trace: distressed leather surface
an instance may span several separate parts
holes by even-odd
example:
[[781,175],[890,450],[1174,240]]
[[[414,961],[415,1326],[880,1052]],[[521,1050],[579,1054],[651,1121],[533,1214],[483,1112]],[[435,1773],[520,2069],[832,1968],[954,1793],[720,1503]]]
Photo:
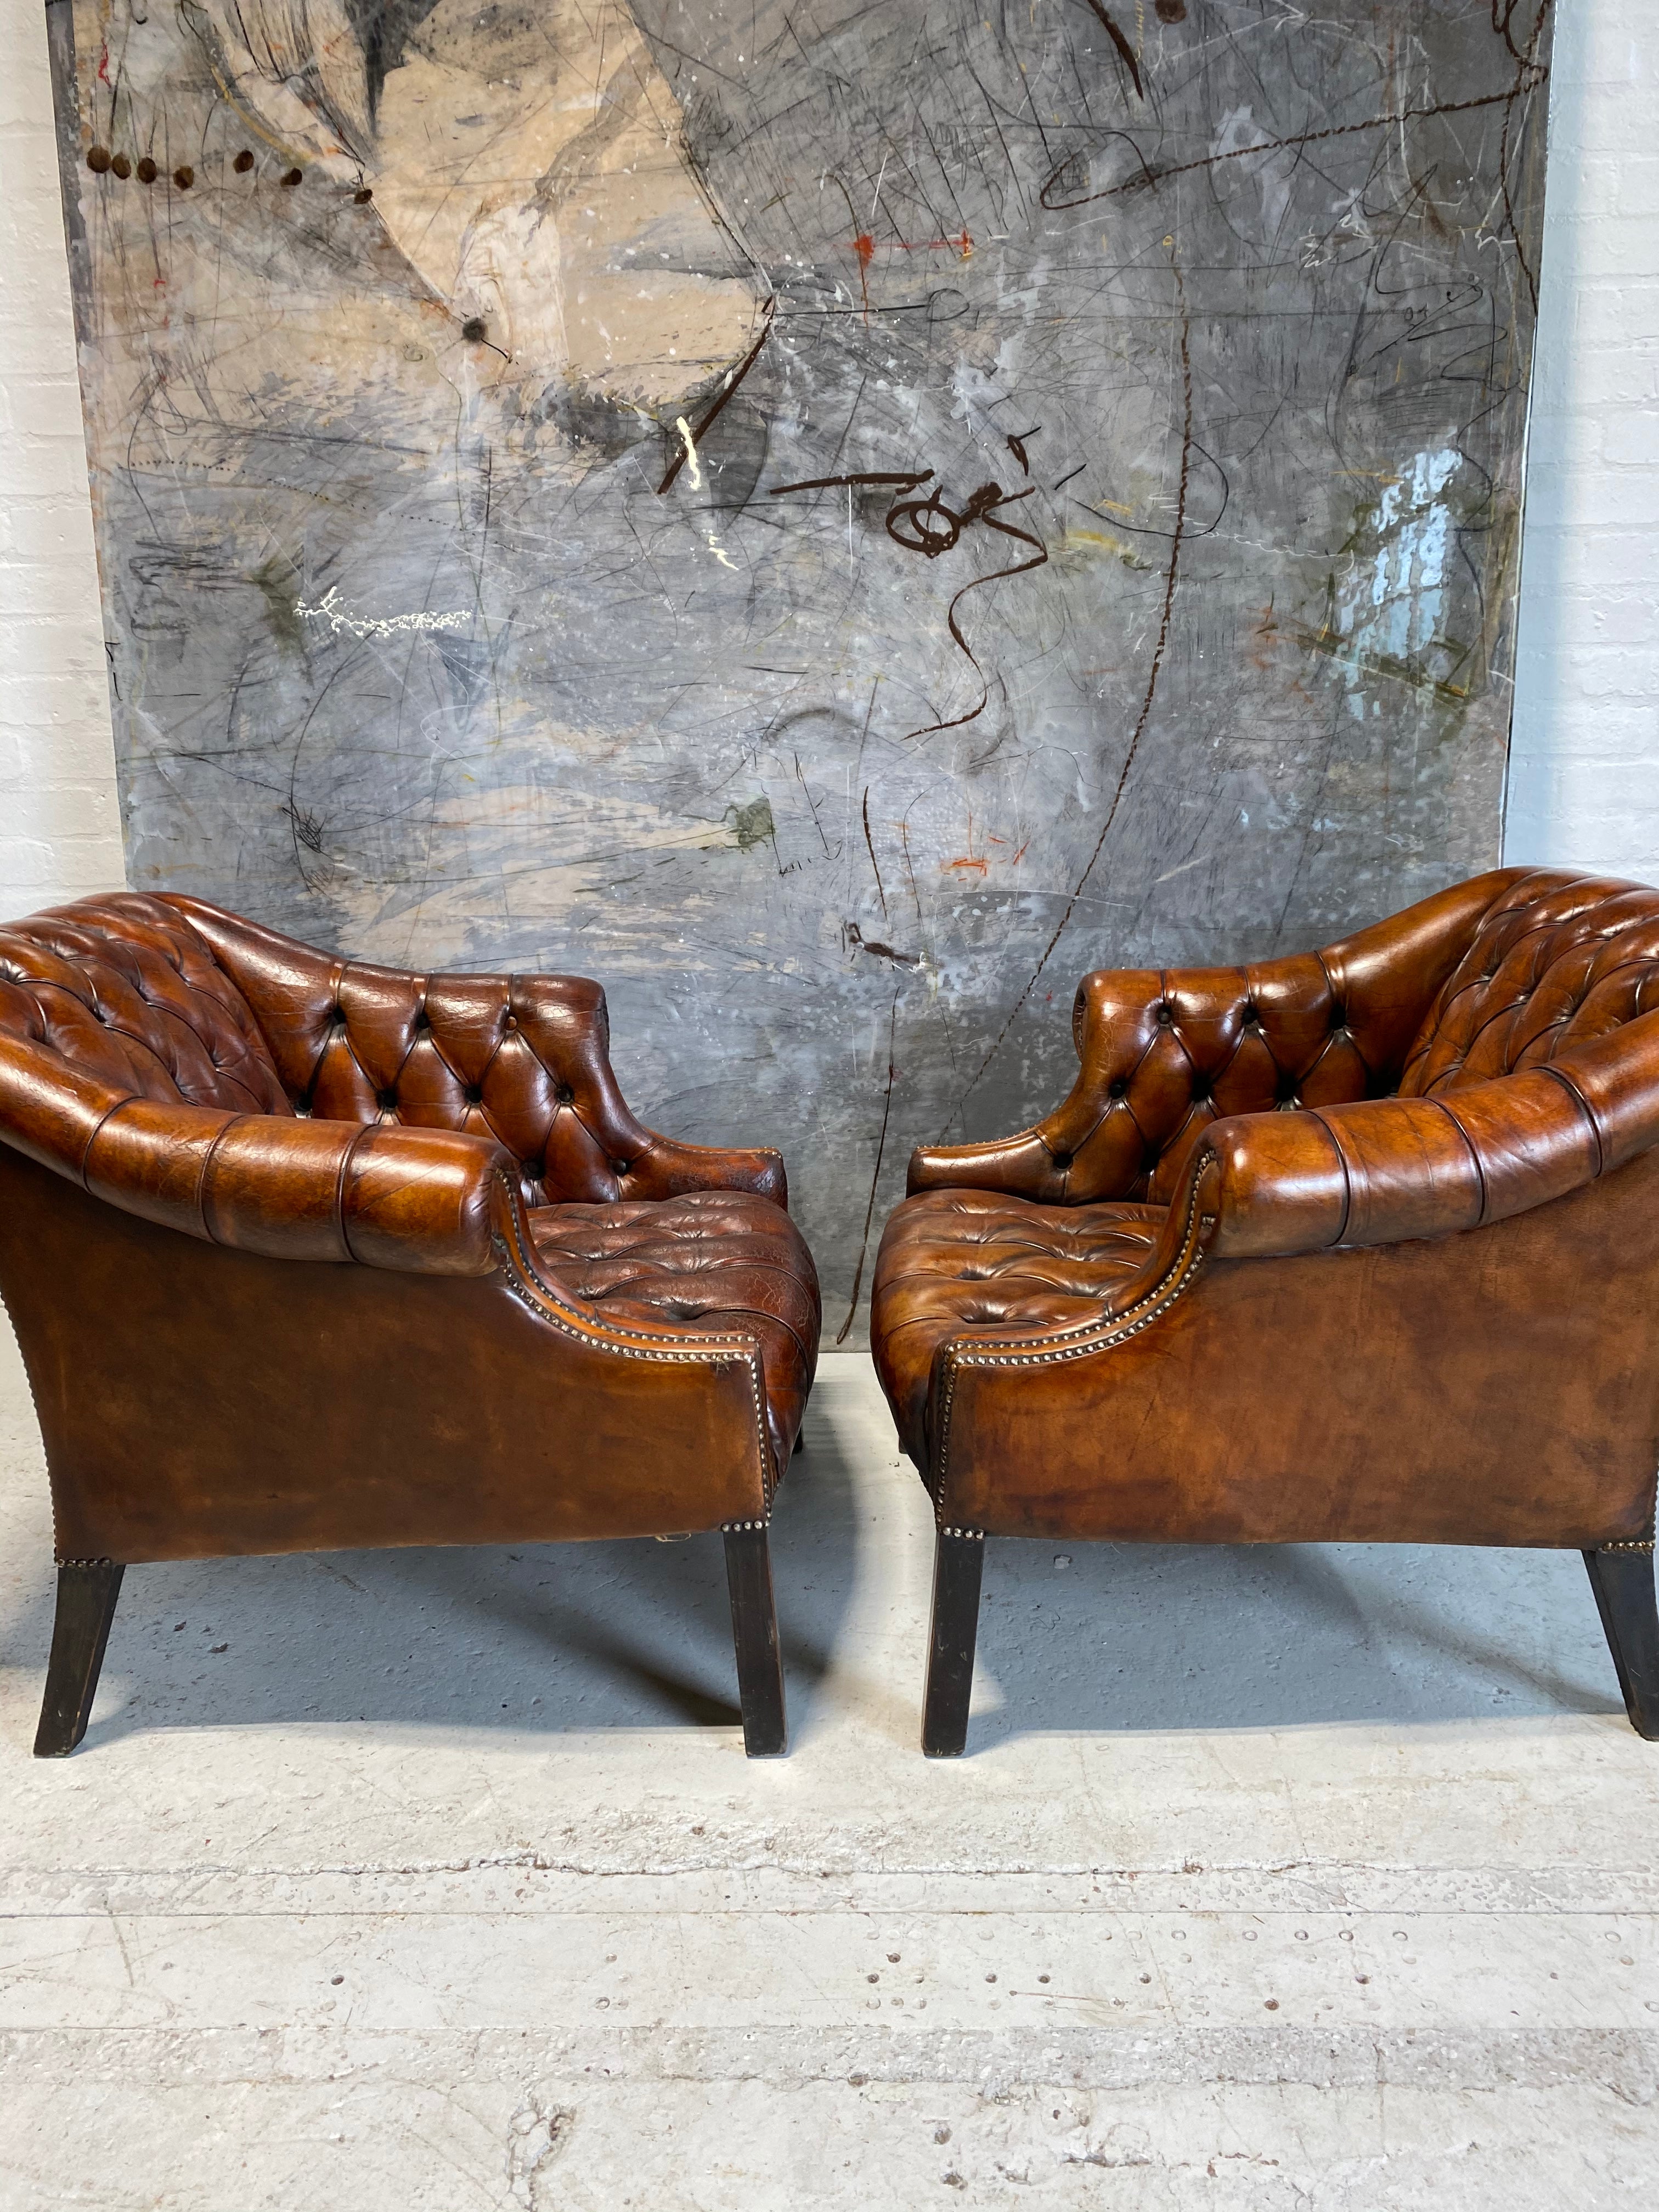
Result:
[[[471,1426],[483,1455],[530,1423],[562,1422],[562,1497],[544,1494],[544,1449],[468,1478],[493,1492],[489,1528],[594,1534],[761,1516],[793,1448],[816,1359],[819,1305],[811,1257],[787,1216],[784,1164],[776,1152],[684,1146],[639,1122],[611,1070],[604,993],[580,977],[416,974],[331,957],[190,898],[123,894],[81,901],[0,930],[0,1144],[34,1228],[9,1224],[0,1277],[37,1389],[62,1526],[116,1558],[302,1547],[315,1541],[465,1541],[465,1508],[434,1499],[428,1470],[396,1455],[445,1457]],[[503,1356],[465,1331],[507,1330],[516,1389],[540,1361],[538,1391],[486,1419],[464,1395],[422,1448],[404,1363],[384,1346],[354,1372],[352,1407],[316,1407],[321,1340],[348,1322],[369,1343],[358,1277],[362,1271],[479,1283],[481,1298],[455,1307],[455,1384]],[[261,1395],[265,1365],[292,1408],[285,1462],[258,1498],[227,1478],[250,1452],[234,1398],[216,1399],[204,1377],[141,1370],[182,1313],[205,1343],[208,1313],[239,1283],[250,1284],[249,1342],[216,1346],[216,1381],[236,1376],[245,1405]],[[148,1452],[180,1469],[167,1518],[132,1495],[118,1509],[104,1474]],[[410,1360],[446,1359],[439,1305],[411,1291]],[[360,1432],[359,1465],[298,1470],[293,1453]],[[111,1298],[143,1328],[85,1334],[85,1301]],[[216,1272],[208,1247],[277,1266],[271,1274]],[[378,1490],[368,1503],[338,1486],[373,1462]],[[404,1311],[388,1285],[378,1316]],[[101,1408],[88,1433],[82,1400]]]
[[[1588,1527],[1628,1534],[1650,1515],[1658,1439],[1650,1388],[1659,1304],[1659,1244],[1621,1231],[1620,1206],[1646,1194],[1659,1128],[1659,892],[1561,872],[1509,869],[1474,879],[1322,951],[1231,970],[1103,972],[1084,979],[1074,1010],[1081,1072],[1069,1099],[1032,1129],[994,1144],[920,1149],[878,1260],[872,1341],[902,1440],[953,1522],[1045,1532],[1308,1538],[1336,1533],[1577,1544]],[[997,1194],[1000,1237],[1018,1247],[1022,1214],[1042,1243],[1057,1203],[1088,1219],[1138,1199],[1146,1222],[1162,1218],[1159,1267],[1070,1278],[1048,1313],[1035,1291],[996,1315],[975,1283],[977,1217],[937,1211],[945,1192]],[[1393,1465],[1398,1480],[1348,1516],[1321,1492],[1322,1456],[1350,1467]],[[1169,1395],[1177,1345],[1202,1342],[1183,1385],[1230,1407],[1225,1450],[1204,1409]],[[1133,1512],[1124,1507],[1110,1455],[1127,1448],[1120,1404],[1142,1469]],[[1205,1316],[1237,1315],[1237,1358]],[[1334,1413],[1314,1421],[1302,1401],[1323,1389]],[[1538,1463],[1519,1473],[1501,1458],[1526,1449]],[[1407,1283],[1415,1316],[1386,1308]],[[924,1382],[915,1348],[925,1334],[932,1352]],[[1156,1313],[1135,1303],[1157,1277]],[[1188,1463],[1202,1449],[1224,1471]]]

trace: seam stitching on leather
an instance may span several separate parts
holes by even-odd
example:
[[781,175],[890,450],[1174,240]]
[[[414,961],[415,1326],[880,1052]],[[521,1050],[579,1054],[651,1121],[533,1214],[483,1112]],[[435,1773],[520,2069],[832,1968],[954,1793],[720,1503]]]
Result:
[[1583,1115],[1589,1126],[1595,1147],[1596,1162],[1594,1179],[1600,1179],[1605,1170],[1606,1153],[1599,1127],[1589,1103],[1569,1074],[1552,1065],[1545,1064],[1534,1071],[1550,1076],[1565,1090]]

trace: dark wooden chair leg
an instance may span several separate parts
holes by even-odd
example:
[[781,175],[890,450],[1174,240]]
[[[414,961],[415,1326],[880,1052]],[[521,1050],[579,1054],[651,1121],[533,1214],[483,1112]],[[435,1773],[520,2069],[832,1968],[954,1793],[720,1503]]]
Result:
[[959,1757],[965,1747],[975,1658],[985,1547],[983,1535],[943,1528],[937,1534],[933,1593],[922,1733],[922,1750],[928,1758]]
[[36,1757],[67,1757],[82,1740],[94,1700],[124,1572],[121,1564],[98,1559],[59,1563],[54,1626],[44,1699],[34,1747]]
[[750,1522],[725,1530],[725,1547],[745,1753],[751,1758],[784,1755],[787,1749],[785,1691],[770,1563],[768,1528],[763,1522]]
[[1659,1741],[1659,1607],[1656,1603],[1654,1552],[1650,1545],[1641,1548],[1617,1547],[1584,1552],[1583,1556],[1631,1723],[1643,1738]]

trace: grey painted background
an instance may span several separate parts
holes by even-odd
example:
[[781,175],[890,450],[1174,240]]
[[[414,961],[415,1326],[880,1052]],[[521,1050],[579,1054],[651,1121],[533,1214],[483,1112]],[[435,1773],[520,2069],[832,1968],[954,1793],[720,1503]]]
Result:
[[399,963],[577,969],[607,984],[623,1079],[645,1116],[679,1135],[782,1143],[836,1328],[847,1313],[879,1152],[877,1227],[917,1139],[1016,1127],[1069,1082],[1071,989],[1091,965],[1223,959],[1315,943],[1496,860],[1508,726],[1524,422],[1540,225],[1548,22],[1538,0],[1340,0],[1317,16],[1284,0],[890,0],[880,6],[673,0],[463,7],[426,0],[76,0],[64,163],[131,880],[209,896],[311,940]]

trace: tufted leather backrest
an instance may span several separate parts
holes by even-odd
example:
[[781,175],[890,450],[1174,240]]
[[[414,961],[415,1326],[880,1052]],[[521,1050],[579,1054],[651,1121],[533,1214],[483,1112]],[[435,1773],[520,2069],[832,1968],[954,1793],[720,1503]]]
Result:
[[609,1202],[665,1195],[665,1144],[632,1116],[610,1066],[607,1010],[600,987],[580,977],[415,974],[329,956],[193,898],[125,894],[80,901],[0,931],[0,1042],[23,1047],[39,1082],[97,1090],[104,1109],[132,1097],[253,1114],[461,1132],[492,1139],[517,1158],[526,1203]]
[[216,954],[252,1010],[293,1111],[322,1119],[399,1124],[478,1134],[502,1146],[519,1160],[526,1203],[601,1202],[662,1195],[647,1151],[659,1143],[630,1114],[610,1065],[608,1014],[601,987],[578,976],[414,973],[330,956],[200,902],[181,897],[169,901]]
[[1621,881],[1536,870],[1512,883],[1488,908],[1462,958],[1439,990],[1408,1053],[1398,1090],[1402,1097],[1430,1097],[1547,1064],[1569,1047],[1588,1043],[1659,1007],[1659,891]]
[[0,930],[0,1039],[27,1047],[35,1060],[104,1085],[118,1098],[137,1097],[245,1113],[288,1115],[292,1108],[261,1029],[244,996],[210,947],[167,901],[124,893],[77,902]]

